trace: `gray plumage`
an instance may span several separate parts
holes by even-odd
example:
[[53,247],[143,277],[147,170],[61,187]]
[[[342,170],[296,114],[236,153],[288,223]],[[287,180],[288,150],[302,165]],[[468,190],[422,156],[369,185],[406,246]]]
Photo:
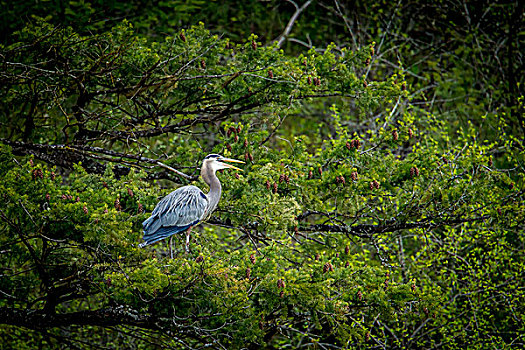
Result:
[[192,227],[208,218],[215,209],[220,199],[221,193],[221,185],[216,175],[217,170],[229,168],[242,170],[224,162],[234,162],[243,163],[242,161],[226,158],[216,154],[211,154],[204,159],[201,171],[201,175],[203,179],[210,187],[208,194],[204,194],[200,189],[192,185],[182,187],[172,192],[165,197],[157,204],[150,217],[143,222],[144,236],[144,242],[139,245],[140,248],[157,242],[180,232],[186,231],[186,249],[188,252],[189,246],[189,237]]
[[189,228],[195,225],[204,219],[209,208],[209,202],[206,196],[200,189],[195,186],[184,186],[170,193],[159,202],[148,219],[143,222],[144,236],[144,243],[140,243],[140,247],[155,243],[165,238]]

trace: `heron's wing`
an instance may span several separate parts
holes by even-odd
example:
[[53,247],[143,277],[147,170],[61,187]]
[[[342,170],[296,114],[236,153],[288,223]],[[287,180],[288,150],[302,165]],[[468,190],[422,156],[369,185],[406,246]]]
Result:
[[145,245],[151,244],[174,234],[182,231],[198,223],[205,214],[208,203],[206,195],[198,188],[194,186],[184,186],[172,192],[161,200],[152,212],[151,217],[143,222]]

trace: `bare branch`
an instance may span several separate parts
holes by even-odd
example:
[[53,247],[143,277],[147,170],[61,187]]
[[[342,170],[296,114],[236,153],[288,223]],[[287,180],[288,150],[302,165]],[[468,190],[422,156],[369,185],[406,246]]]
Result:
[[[432,228],[440,227],[446,225],[451,225],[472,222],[482,221],[491,217],[488,215],[478,217],[470,218],[454,217],[456,218],[447,218],[440,220],[434,220],[432,219],[421,221],[402,223],[391,223],[375,225],[370,224],[344,225],[313,224],[308,226],[304,226],[300,228],[301,231],[312,232],[339,232],[364,238],[370,237],[374,234],[390,232],[394,232],[405,229]],[[299,220],[314,214],[306,213],[298,217]]]
[[[84,157],[75,157],[75,159],[81,159],[86,157],[94,159],[112,162],[123,163],[122,159],[126,159],[137,160],[132,165],[142,167],[139,162],[157,165],[163,168],[167,169],[188,180],[195,180],[196,177],[188,175],[165,164],[159,160],[146,157],[139,155],[118,152],[97,147],[78,145],[57,145],[37,144],[27,143],[16,141],[12,141],[5,139],[0,139],[0,142],[17,148],[18,151],[28,154],[32,154],[42,159],[45,155],[49,156],[44,159],[48,161],[59,155],[66,157],[70,157],[71,153],[75,153]],[[100,157],[99,154],[110,156],[108,157]],[[35,153],[35,151],[41,151],[44,153]],[[48,153],[54,153],[54,157]],[[60,164],[63,162],[57,162]]]
[[308,0],[300,7],[299,7],[292,1],[288,1],[290,2],[296,7],[296,11],[295,12],[290,19],[282,34],[281,34],[277,40],[277,47],[281,47],[284,41],[287,37],[291,31],[295,22],[301,13],[309,6],[312,1],[313,0]]

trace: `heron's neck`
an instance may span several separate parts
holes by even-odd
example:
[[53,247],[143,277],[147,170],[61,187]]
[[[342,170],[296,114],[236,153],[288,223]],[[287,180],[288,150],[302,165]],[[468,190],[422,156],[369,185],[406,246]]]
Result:
[[221,184],[214,171],[212,172],[201,171],[201,175],[204,181],[209,185],[210,189],[207,195],[208,201],[209,209],[208,213],[210,214],[216,208],[221,196],[222,189]]

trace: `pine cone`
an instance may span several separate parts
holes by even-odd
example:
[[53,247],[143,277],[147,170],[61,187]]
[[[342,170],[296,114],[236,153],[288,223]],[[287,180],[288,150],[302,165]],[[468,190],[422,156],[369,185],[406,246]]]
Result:
[[392,130],[392,136],[394,141],[397,141],[398,139],[398,133],[395,129],[393,132]]
[[34,169],[32,173],[32,175],[33,179],[37,179],[38,178],[43,179],[43,173],[41,169]]
[[323,267],[323,273],[328,273],[326,272],[332,271],[334,270],[332,264],[329,262],[327,262]]

